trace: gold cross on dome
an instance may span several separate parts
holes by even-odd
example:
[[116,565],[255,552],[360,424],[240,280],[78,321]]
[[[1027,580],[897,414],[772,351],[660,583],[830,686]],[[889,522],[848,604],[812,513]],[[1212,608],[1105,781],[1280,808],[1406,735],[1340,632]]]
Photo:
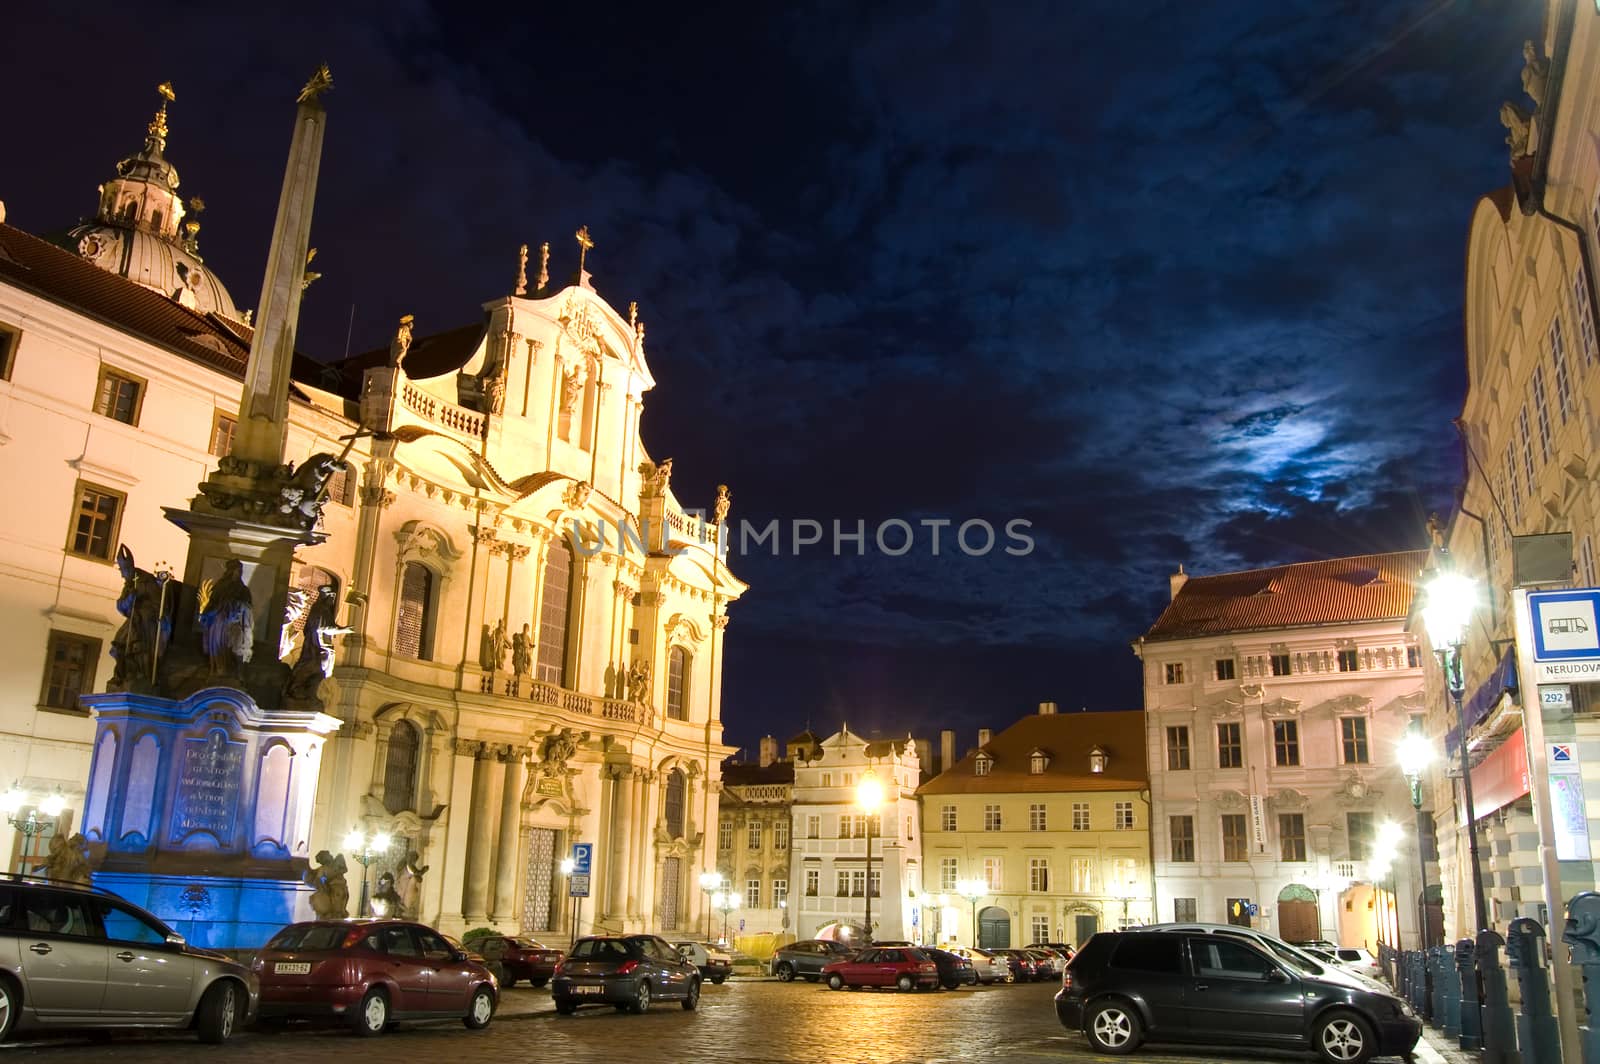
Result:
[[575,234],[575,238],[580,247],[579,275],[581,278],[587,251],[595,246],[586,225],[583,225]]

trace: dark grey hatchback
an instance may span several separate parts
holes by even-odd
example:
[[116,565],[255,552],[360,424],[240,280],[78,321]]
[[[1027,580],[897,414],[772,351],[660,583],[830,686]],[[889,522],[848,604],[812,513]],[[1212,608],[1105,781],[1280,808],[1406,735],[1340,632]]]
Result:
[[1066,1028],[1084,1033],[1095,1050],[1117,1054],[1132,1053],[1143,1041],[1200,1043],[1221,1047],[1253,1046],[1310,1049],[1331,1064],[1362,1064],[1374,1055],[1409,1055],[1421,1034],[1421,1024],[1407,1002],[1332,970],[1319,975],[1290,970],[1245,940],[1197,932],[1103,932],[1093,936],[1070,962],[1055,1000],[1056,1015]]
[[556,1011],[566,1016],[585,1004],[611,1004],[620,1012],[644,1013],[654,1000],[678,1000],[686,1011],[696,1009],[702,988],[699,967],[686,961],[675,948],[657,936],[642,934],[616,937],[591,937],[578,940],[556,971],[551,985]]

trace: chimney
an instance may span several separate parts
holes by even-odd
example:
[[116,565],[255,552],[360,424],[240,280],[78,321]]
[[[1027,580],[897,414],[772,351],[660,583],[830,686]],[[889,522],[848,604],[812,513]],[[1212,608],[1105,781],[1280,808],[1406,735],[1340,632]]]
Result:
[[980,748],[986,745],[990,741],[992,733],[991,729],[985,728],[978,729],[978,745]]
[[919,761],[919,771],[922,778],[927,779],[932,775],[933,765],[931,744],[929,740],[920,738],[914,740],[914,745]]
[[1038,711],[1039,715],[1043,716],[1048,715],[1056,715],[1058,711],[1057,703],[1051,701],[1039,702]]
[[773,736],[767,735],[760,738],[759,753],[759,765],[764,768],[774,763],[777,759],[777,741]]
[[940,731],[940,760],[938,766],[940,772],[949,770],[953,765],[955,758],[955,731],[948,729]]
[[1180,564],[1176,573],[1170,575],[1169,579],[1170,591],[1172,599],[1175,599],[1180,591],[1186,583],[1188,579],[1188,575],[1184,572],[1183,565]]

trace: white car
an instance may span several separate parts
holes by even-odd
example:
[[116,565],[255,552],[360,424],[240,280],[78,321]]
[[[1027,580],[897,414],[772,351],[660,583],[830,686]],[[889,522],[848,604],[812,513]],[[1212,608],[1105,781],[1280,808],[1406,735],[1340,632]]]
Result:
[[1013,975],[1009,963],[1003,958],[982,950],[963,947],[943,947],[949,952],[964,958],[972,963],[979,984],[1008,983],[1013,981]]
[[1339,965],[1343,968],[1373,979],[1380,978],[1382,970],[1379,961],[1369,952],[1363,948],[1338,946],[1331,951]]
[[730,976],[733,957],[716,945],[695,941],[681,941],[673,944],[679,953],[686,961],[697,966],[703,978],[718,986]]

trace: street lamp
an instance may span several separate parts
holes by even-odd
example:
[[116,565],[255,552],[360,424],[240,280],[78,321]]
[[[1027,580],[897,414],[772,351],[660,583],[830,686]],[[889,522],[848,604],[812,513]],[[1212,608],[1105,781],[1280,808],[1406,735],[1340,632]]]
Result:
[[857,805],[866,815],[866,876],[865,893],[866,897],[865,932],[868,946],[872,940],[872,844],[874,818],[884,799],[884,789],[882,784],[870,770],[858,782],[856,794]]
[[567,879],[573,907],[572,912],[571,939],[573,943],[576,943],[578,936],[580,897],[572,893],[571,878],[576,868],[576,860],[570,856],[562,859],[559,866],[561,872]]
[[11,788],[0,797],[0,810],[4,811],[7,821],[24,835],[24,846],[22,858],[24,876],[29,874],[34,838],[53,825],[67,804],[67,799],[58,785],[53,791],[39,799],[24,815],[21,810],[30,803],[32,796],[15,781]]
[[956,888],[958,893],[969,900],[972,916],[972,943],[974,947],[979,947],[978,925],[976,919],[976,903],[978,899],[988,894],[988,885],[986,881],[981,879],[972,879],[959,881]]
[[1489,926],[1481,867],[1468,747],[1469,727],[1463,706],[1464,686],[1462,647],[1477,598],[1477,585],[1471,578],[1453,571],[1442,571],[1433,576],[1424,587],[1425,601],[1421,611],[1430,642],[1439,657],[1447,688],[1455,706],[1459,726],[1460,766],[1467,829],[1477,931],[1487,930]]
[[714,906],[712,896],[716,892],[721,889],[724,880],[720,872],[714,871],[701,872],[698,878],[699,886],[705,894],[707,899],[706,910],[706,924],[705,937],[708,942],[711,938],[711,912]]
[[343,840],[343,846],[362,866],[363,872],[357,917],[370,916],[368,872],[369,865],[388,852],[393,844],[392,836],[387,832],[367,833],[356,827],[350,831]]
[[713,902],[715,908],[723,914],[724,923],[722,941],[724,945],[728,943],[728,922],[729,914],[738,908],[738,898],[735,892],[730,891],[719,891],[714,895]]
[[1418,902],[1419,932],[1422,948],[1427,950],[1431,945],[1431,930],[1428,925],[1426,905],[1427,887],[1427,859],[1422,843],[1426,830],[1426,821],[1422,812],[1421,775],[1433,759],[1433,752],[1426,738],[1419,729],[1413,726],[1399,745],[1397,753],[1401,770],[1409,782],[1411,800],[1417,820],[1417,841],[1420,877],[1420,890]]

